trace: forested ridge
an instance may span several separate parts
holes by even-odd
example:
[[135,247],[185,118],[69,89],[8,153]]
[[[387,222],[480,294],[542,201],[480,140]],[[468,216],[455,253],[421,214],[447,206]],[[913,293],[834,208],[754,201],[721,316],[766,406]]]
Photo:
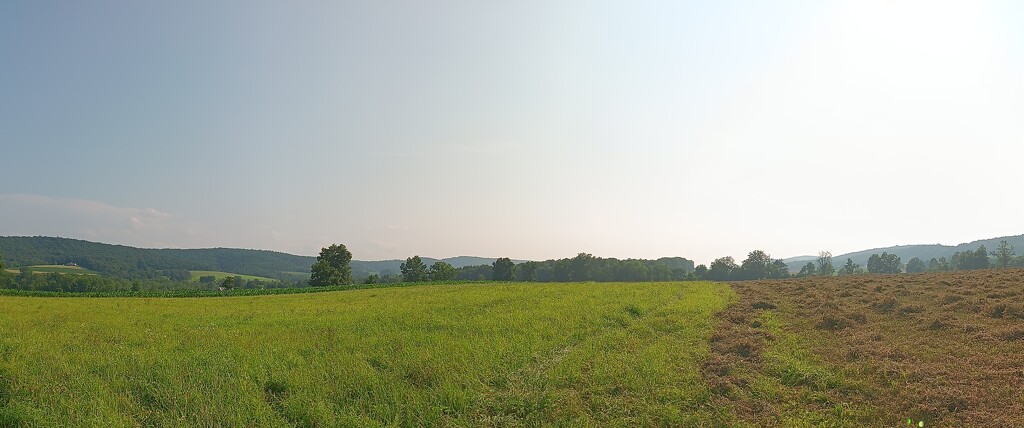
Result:
[[176,280],[188,280],[190,270],[220,271],[286,280],[293,280],[308,277],[309,269],[315,258],[294,255],[272,251],[218,248],[206,249],[149,249],[100,243],[74,239],[49,237],[0,237],[0,251],[9,268],[37,265],[74,263],[84,268],[109,276],[126,279],[153,279],[165,277]]

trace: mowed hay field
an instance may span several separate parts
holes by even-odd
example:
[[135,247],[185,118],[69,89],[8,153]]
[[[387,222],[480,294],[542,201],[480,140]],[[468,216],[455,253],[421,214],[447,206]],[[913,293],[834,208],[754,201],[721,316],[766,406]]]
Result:
[[926,426],[1024,426],[1024,269],[893,275],[872,275],[733,283],[738,301],[717,316],[722,322],[712,336],[712,352],[703,369],[719,406],[730,406],[747,422],[760,426],[826,425],[831,426],[894,426],[923,420]]
[[714,403],[716,397],[701,375],[718,313],[736,298],[727,284],[691,283],[475,284],[422,286],[289,295],[211,298],[70,298],[0,297],[0,426],[566,426],[682,426],[735,424],[736,416]]

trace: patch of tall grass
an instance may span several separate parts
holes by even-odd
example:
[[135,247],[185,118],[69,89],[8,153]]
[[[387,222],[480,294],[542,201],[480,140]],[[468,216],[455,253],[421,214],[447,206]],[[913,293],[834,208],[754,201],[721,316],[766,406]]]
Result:
[[0,426],[340,426],[509,425],[692,426],[714,415],[699,369],[717,311],[725,307],[732,293],[725,284],[690,283],[458,284],[356,290],[341,292],[205,299],[0,297]]

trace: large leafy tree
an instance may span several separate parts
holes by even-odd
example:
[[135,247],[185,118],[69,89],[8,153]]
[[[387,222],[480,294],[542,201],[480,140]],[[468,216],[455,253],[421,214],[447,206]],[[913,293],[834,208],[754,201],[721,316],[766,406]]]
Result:
[[407,259],[400,267],[404,282],[420,282],[430,280],[428,269],[426,265],[418,255],[416,255]]
[[351,281],[351,268],[350,263],[352,259],[352,255],[343,244],[334,244],[330,246],[322,249],[316,261],[311,267],[312,273],[309,283],[312,286],[324,286],[349,284]]
[[906,273],[918,273],[927,271],[927,266],[923,260],[917,257],[913,257],[913,258],[909,260],[906,266]]
[[903,267],[901,259],[897,255],[884,252],[881,255],[873,254],[868,258],[867,268],[868,272],[873,273],[891,274],[900,273]]
[[443,261],[438,261],[430,266],[428,274],[431,281],[447,281],[454,280],[459,272],[450,264]]
[[492,264],[493,268],[493,279],[497,281],[514,281],[516,277],[516,265],[508,258],[499,258]]
[[748,257],[741,263],[742,275],[745,279],[761,279],[768,278],[770,273],[772,261],[771,256],[762,250],[754,250],[748,254]]
[[870,273],[883,273],[883,268],[881,258],[878,254],[872,254],[869,258],[867,262],[867,271]]
[[900,273],[903,267],[900,257],[894,254],[889,254],[884,251],[881,257],[882,267],[882,273],[893,274]]
[[698,279],[703,279],[707,278],[708,269],[706,265],[702,264],[695,266],[694,275],[694,277]]
[[730,256],[726,256],[717,259],[712,262],[707,273],[707,278],[711,280],[722,281],[733,279],[732,277],[734,273],[739,267],[735,262],[734,258]]
[[778,259],[773,261],[769,268],[769,278],[775,279],[780,278],[786,278],[790,276],[789,268],[785,262],[780,259]]

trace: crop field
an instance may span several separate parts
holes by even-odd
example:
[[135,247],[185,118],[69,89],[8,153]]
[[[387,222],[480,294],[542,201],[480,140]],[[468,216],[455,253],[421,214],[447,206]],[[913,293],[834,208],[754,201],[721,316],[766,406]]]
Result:
[[823,425],[836,426],[906,426],[907,419],[930,426],[1024,426],[1024,312],[1024,269],[893,275],[875,275],[736,283],[737,302],[717,316],[723,321],[712,336],[712,352],[703,369],[719,406],[729,406],[746,421],[759,426]]
[[690,283],[473,284],[420,286],[272,296],[205,298],[88,298],[0,297],[0,426],[421,426],[425,425],[486,426],[584,425],[597,426],[685,426],[732,423],[734,414],[711,405],[714,396],[701,375],[717,313],[735,297],[726,284]]
[[257,280],[267,282],[273,282],[277,281],[276,279],[256,276],[216,271],[204,271],[196,270],[190,272],[192,282],[198,282],[201,277],[206,276],[214,276],[217,281],[221,280],[228,277],[240,277],[245,281]]

